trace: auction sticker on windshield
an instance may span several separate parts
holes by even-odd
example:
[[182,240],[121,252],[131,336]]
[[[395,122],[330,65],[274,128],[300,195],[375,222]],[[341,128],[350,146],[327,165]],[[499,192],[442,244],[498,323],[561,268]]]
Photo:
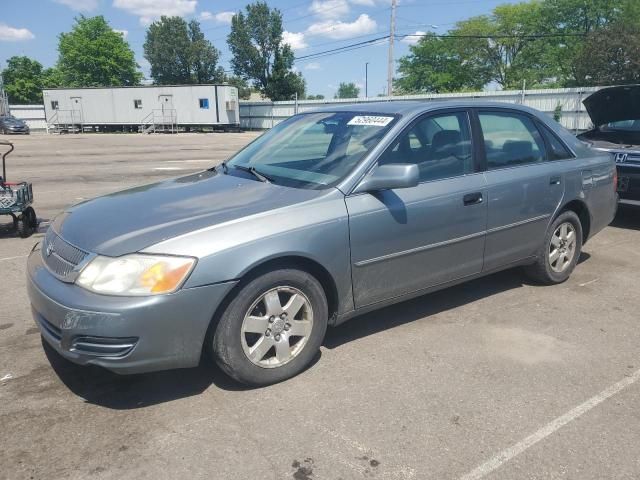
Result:
[[392,121],[394,117],[390,116],[355,116],[349,121],[347,125],[375,126],[383,127],[388,125]]

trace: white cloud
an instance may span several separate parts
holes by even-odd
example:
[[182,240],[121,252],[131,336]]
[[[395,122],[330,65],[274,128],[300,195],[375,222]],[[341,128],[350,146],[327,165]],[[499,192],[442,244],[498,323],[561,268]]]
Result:
[[294,51],[300,50],[304,49],[308,47],[308,45],[305,40],[305,34],[302,32],[292,32],[284,31],[282,35],[283,43],[289,44]]
[[164,15],[167,16],[183,16],[193,14],[197,5],[197,0],[113,0],[113,7],[121,9],[131,14],[139,16],[141,25],[147,25]]
[[322,69],[320,64],[316,62],[309,62],[304,68],[307,70],[320,70]]
[[349,4],[347,0],[313,0],[309,10],[314,14],[321,18],[328,19],[335,19],[343,17],[349,13],[350,9]]
[[83,12],[87,12],[92,11],[97,9],[99,4],[98,0],[54,0],[55,2],[66,6],[70,8],[75,11]]
[[25,28],[15,28],[3,23],[0,23],[0,41],[18,41],[29,40],[35,38],[34,34],[29,30]]
[[363,6],[372,7],[376,5],[376,0],[350,0],[352,4],[357,5]]
[[199,16],[200,21],[214,21],[220,23],[231,24],[232,18],[236,13],[232,11],[225,11],[214,14],[214,13],[207,11],[202,11]]
[[402,42],[409,45],[415,45],[418,43],[422,36],[426,35],[426,32],[422,31],[416,31],[412,36],[408,36],[404,37],[401,41]]
[[114,32],[119,33],[126,39],[128,36],[128,30],[124,29],[113,29]]
[[377,23],[366,14],[362,14],[353,22],[334,21],[328,20],[310,25],[307,30],[307,34],[311,35],[324,36],[330,38],[339,40],[351,38],[356,36],[363,35],[374,32],[377,28]]

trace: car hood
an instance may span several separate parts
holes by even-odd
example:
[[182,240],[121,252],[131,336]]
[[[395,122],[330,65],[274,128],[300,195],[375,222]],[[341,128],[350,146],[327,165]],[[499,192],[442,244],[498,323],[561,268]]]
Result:
[[600,90],[587,97],[583,102],[588,113],[593,123],[597,127],[612,122],[628,120],[632,120],[640,118],[640,85],[631,85],[627,86],[622,86],[606,88]]
[[116,256],[139,251],[164,240],[202,228],[247,217],[251,215],[307,201],[324,194],[322,190],[295,189],[231,175],[207,171],[200,173],[133,188],[93,199],[73,206],[55,218],[52,227],[66,241],[86,251],[109,256]]

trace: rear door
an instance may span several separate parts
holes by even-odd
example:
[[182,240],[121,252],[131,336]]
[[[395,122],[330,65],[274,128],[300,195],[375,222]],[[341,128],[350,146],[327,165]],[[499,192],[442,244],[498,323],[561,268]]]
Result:
[[546,144],[533,117],[523,112],[506,109],[477,109],[477,117],[482,133],[483,148],[488,188],[488,218],[484,270],[489,271],[533,256],[543,241],[550,218],[559,206],[564,194],[564,175],[555,163],[547,161]]
[[416,187],[350,195],[345,198],[349,214],[354,300],[357,308],[479,273],[482,268],[487,211],[485,198],[487,194],[485,178],[475,163],[468,112],[464,110],[453,110],[425,115],[408,127],[378,160],[378,164],[399,163],[415,163],[419,166],[421,183]]

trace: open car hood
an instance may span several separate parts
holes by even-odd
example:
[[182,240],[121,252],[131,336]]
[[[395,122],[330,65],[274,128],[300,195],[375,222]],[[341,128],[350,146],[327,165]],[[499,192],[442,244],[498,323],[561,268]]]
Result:
[[621,86],[605,88],[598,91],[586,98],[583,102],[590,117],[594,125],[598,127],[611,122],[640,119],[640,85],[630,85],[626,86]]

